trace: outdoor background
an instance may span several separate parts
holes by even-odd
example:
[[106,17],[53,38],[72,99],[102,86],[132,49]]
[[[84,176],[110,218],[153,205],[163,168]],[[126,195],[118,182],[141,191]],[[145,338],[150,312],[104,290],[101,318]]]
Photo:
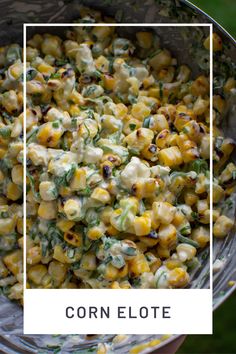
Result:
[[[236,294],[234,294],[214,313],[214,334],[211,336],[207,335],[197,336],[189,336],[181,347],[177,354],[236,354],[236,310]],[[225,28],[236,39],[236,0],[189,0],[193,3],[206,12]]]

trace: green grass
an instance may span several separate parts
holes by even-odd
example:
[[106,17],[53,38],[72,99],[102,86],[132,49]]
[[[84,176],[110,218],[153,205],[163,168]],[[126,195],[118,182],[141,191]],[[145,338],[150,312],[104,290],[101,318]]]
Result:
[[186,340],[177,353],[178,354],[236,354],[236,320],[235,316],[236,300],[236,292],[214,313],[214,335],[194,335],[188,336]]
[[207,13],[212,17],[220,24],[235,38],[236,38],[236,22],[235,18],[236,10],[236,0],[190,0],[191,2],[203,10]]

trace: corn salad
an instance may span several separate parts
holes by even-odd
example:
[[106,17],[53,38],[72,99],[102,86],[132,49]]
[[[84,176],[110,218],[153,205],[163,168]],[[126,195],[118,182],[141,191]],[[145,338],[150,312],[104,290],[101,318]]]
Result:
[[23,104],[22,83],[23,77],[22,50],[18,44],[14,44],[0,48],[0,292],[7,296],[12,300],[18,300],[22,303],[23,275],[22,249],[23,245],[23,216],[22,212],[23,184],[23,112],[22,114]]
[[157,37],[152,31],[138,31],[134,42],[119,36],[116,27],[91,26],[87,27],[75,27],[67,32],[66,40],[50,34],[36,35],[28,41],[27,50],[27,189],[27,245],[28,287],[65,288],[172,288],[185,287],[190,281],[189,269],[197,259],[197,252],[208,245],[210,216],[209,203],[209,79],[204,75],[190,81],[190,69],[185,65],[177,66],[176,60],[168,50],[161,47]]
[[[67,31],[65,40],[50,34],[36,35],[28,41],[26,55],[27,66],[26,79],[27,101],[26,121],[27,137],[27,287],[35,288],[182,288],[190,283],[192,269],[199,266],[198,253],[208,246],[210,214],[209,179],[210,136],[209,125],[209,79],[204,74],[192,80],[190,69],[185,65],[178,66],[177,61],[168,50],[161,47],[158,37],[151,31],[138,31],[134,41],[119,36],[115,27],[92,26],[88,27],[75,27]],[[1,253],[0,263],[1,271],[0,286],[11,299],[22,299],[22,213],[21,209],[22,189],[22,71],[21,56],[19,47],[15,45],[1,49],[1,119],[3,128],[12,131],[7,141],[1,140],[1,178],[1,202],[3,225],[0,229],[0,241],[7,245]],[[225,139],[221,131],[215,127],[214,148],[215,176],[213,186],[214,207],[213,216],[215,237],[224,238],[233,226],[232,208],[236,165],[227,162],[234,147],[232,139]],[[216,125],[225,105],[225,99],[215,94],[213,115]],[[100,13],[85,9],[82,14],[85,20],[102,22]],[[234,78],[229,78],[224,87],[226,97],[235,87]],[[7,227],[5,210],[10,210],[9,219],[13,221],[13,227]],[[221,50],[216,34],[214,34],[214,51]],[[209,37],[202,43],[209,50]],[[7,58],[10,52],[11,63]],[[12,121],[6,120],[9,115]]]

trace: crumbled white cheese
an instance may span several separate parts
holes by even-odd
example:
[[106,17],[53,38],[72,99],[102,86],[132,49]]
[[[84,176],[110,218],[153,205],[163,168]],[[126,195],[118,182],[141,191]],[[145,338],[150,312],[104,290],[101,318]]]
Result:
[[126,187],[131,188],[133,184],[137,183],[140,179],[145,179],[150,177],[150,169],[143,163],[142,163],[140,159],[136,157],[132,157],[131,161],[130,161],[124,169],[121,174],[121,178],[122,182]]

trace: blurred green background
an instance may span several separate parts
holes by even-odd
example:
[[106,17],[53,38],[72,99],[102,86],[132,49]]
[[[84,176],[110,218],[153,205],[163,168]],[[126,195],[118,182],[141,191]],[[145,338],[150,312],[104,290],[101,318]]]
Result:
[[[226,29],[230,34],[236,38],[236,0],[188,0],[203,10],[207,13]],[[235,352],[236,354],[236,349]]]
[[[236,294],[233,294],[214,314],[214,335],[201,335],[189,336],[181,347],[177,354],[236,354],[236,317],[235,313],[236,303]],[[236,37],[236,0],[189,0],[194,4],[206,12],[225,28],[235,39]]]
[[236,294],[233,294],[226,302],[215,311],[214,316],[214,335],[196,335],[188,336],[184,343],[176,354],[236,354],[236,318],[235,314],[236,302]]

